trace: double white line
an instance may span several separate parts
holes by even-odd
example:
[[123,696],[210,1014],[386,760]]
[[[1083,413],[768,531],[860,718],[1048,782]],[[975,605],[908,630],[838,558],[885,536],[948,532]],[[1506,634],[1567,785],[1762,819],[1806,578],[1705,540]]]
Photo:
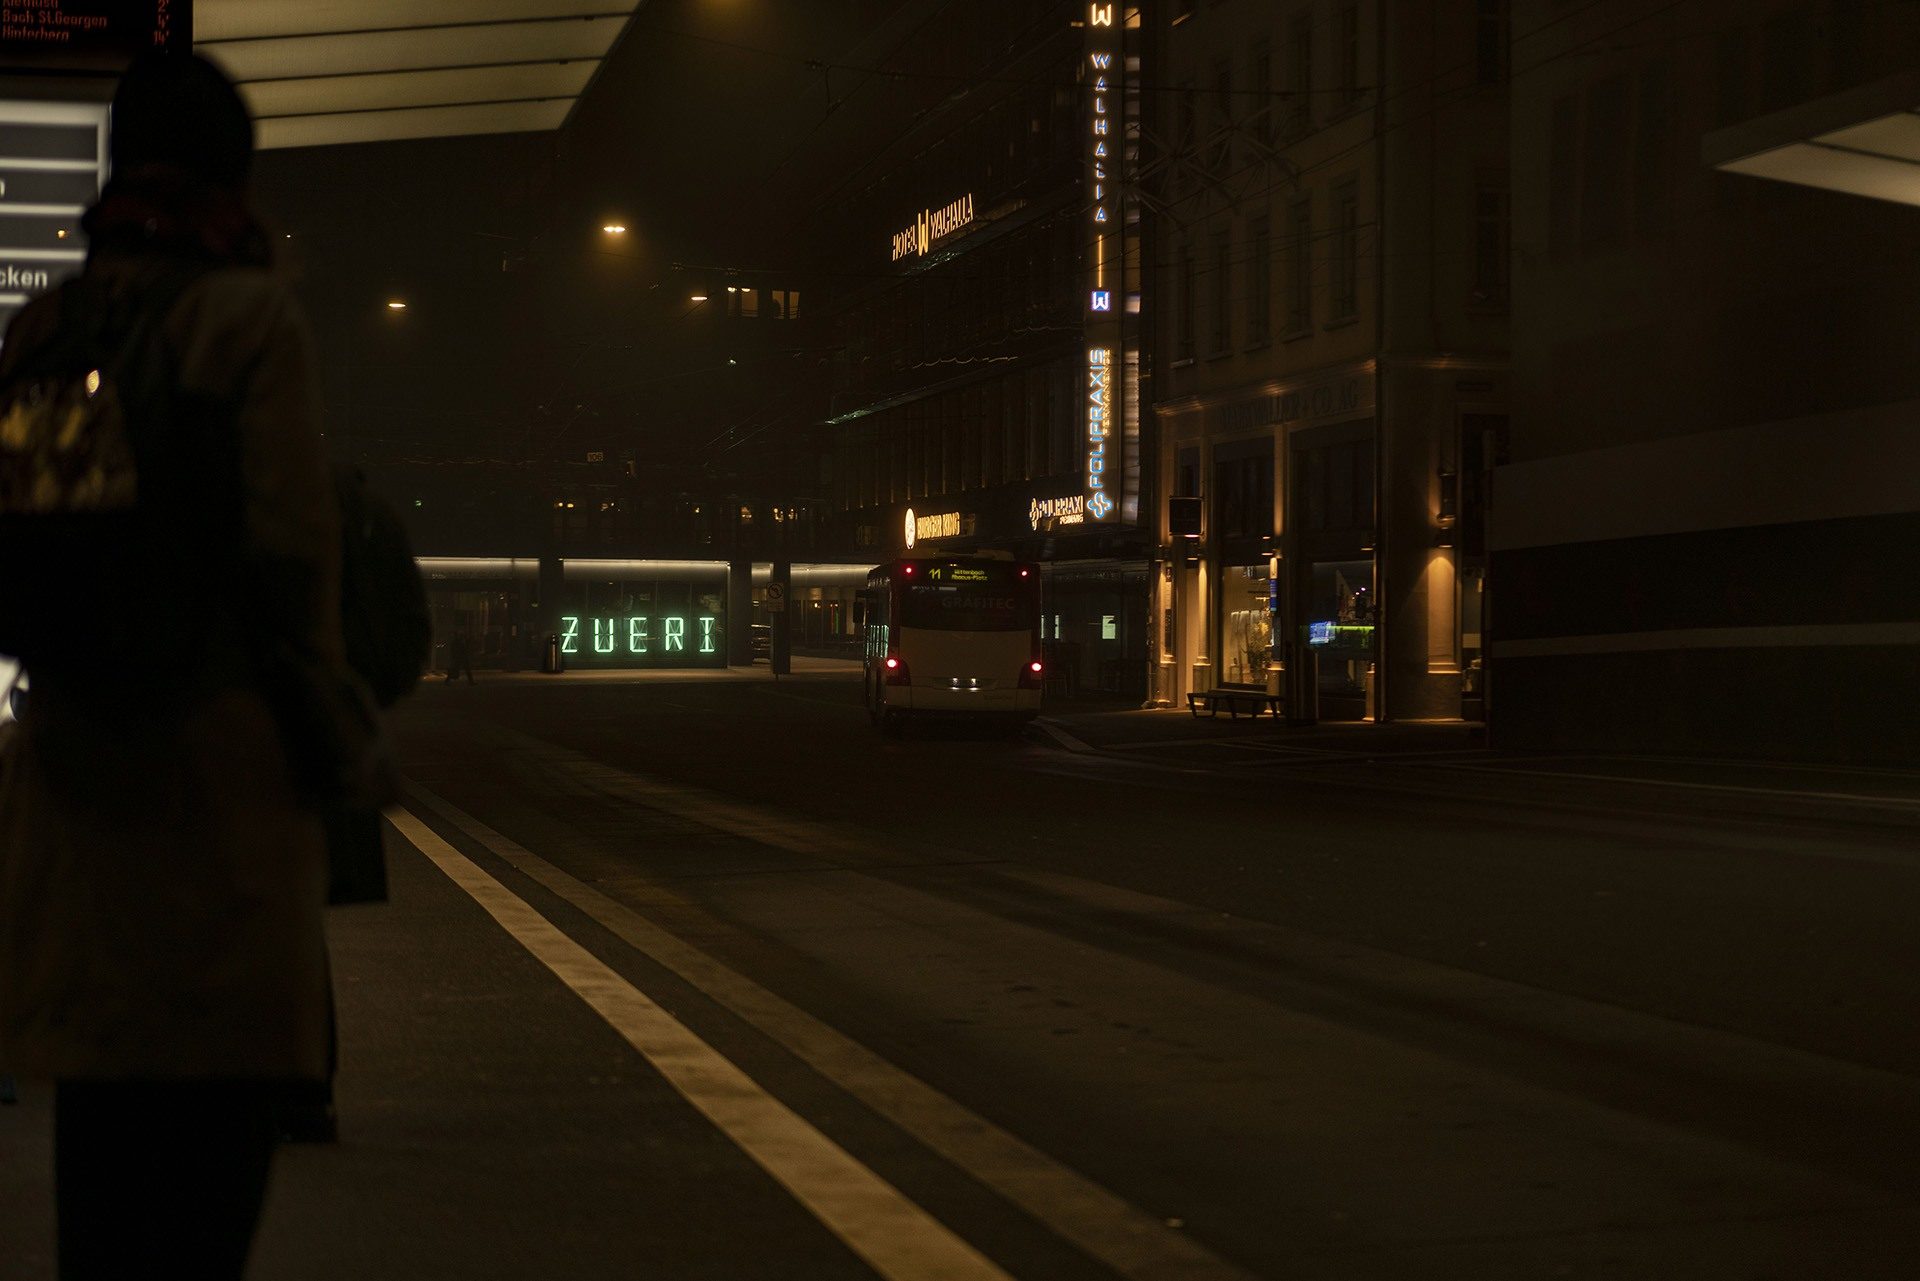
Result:
[[[1249,1281],[1250,1276],[1126,1201],[972,1112],[801,1010],[417,785],[409,786],[414,801],[613,932],[629,945],[778,1042],[810,1067],[1077,1247],[1133,1281]],[[405,808],[394,808],[388,816],[399,831],[620,1034],[682,1095],[860,1257],[890,1281],[1011,1281],[1007,1273],[754,1082],[745,1073],[461,853]]]

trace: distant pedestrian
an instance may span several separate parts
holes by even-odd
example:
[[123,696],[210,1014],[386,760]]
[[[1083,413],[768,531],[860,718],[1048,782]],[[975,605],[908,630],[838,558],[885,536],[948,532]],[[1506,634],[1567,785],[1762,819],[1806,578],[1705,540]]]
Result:
[[[112,106],[112,180],[83,221],[91,247],[82,275],[20,313],[0,349],[0,407],[20,405],[23,423],[61,381],[85,380],[74,418],[101,440],[96,478],[138,474],[139,486],[73,488],[62,530],[143,530],[117,549],[131,593],[157,578],[138,615],[150,637],[135,663],[61,616],[38,617],[33,593],[10,592],[4,626],[66,638],[22,654],[33,677],[33,715],[20,726],[0,791],[0,1070],[54,1081],[55,1180],[60,1278],[190,1277],[221,1281],[242,1277],[271,1168],[274,1098],[292,1081],[321,1079],[327,1060],[327,985],[322,923],[328,876],[326,840],[312,798],[354,743],[350,718],[331,716],[343,657],[337,604],[341,530],[319,427],[308,331],[291,294],[270,270],[269,243],[244,201],[254,133],[238,92],[212,64],[192,56],[150,55],[123,77]],[[0,463],[32,478],[35,457],[16,453]],[[192,573],[143,575],[142,568],[169,560]],[[139,667],[166,653],[164,680]]]
[[447,683],[453,683],[463,671],[470,686],[475,683],[471,655],[471,643],[466,632],[462,630],[454,634],[448,645],[448,657]]

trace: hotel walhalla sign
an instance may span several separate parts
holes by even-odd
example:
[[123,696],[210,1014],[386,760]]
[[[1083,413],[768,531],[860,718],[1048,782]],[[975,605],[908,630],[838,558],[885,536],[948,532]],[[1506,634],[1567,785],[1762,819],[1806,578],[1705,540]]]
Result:
[[974,221],[974,196],[970,193],[939,209],[921,211],[914,223],[892,236],[892,260],[897,261],[904,257],[924,256],[936,244]]
[[191,47],[191,0],[0,0],[0,67],[36,69],[59,68],[117,73],[135,56],[158,48],[184,52]]

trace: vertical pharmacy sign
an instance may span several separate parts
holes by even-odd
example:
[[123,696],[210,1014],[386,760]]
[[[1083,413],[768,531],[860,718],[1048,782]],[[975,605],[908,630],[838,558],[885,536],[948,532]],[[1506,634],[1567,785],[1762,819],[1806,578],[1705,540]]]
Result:
[[1120,314],[1123,305],[1121,204],[1119,177],[1125,152],[1121,84],[1123,67],[1121,24],[1116,14],[1117,3],[1090,3],[1085,27],[1086,197],[1087,281],[1084,320],[1085,343],[1083,385],[1086,457],[1083,481],[1086,519],[1091,523],[1112,523],[1123,502],[1125,478]]

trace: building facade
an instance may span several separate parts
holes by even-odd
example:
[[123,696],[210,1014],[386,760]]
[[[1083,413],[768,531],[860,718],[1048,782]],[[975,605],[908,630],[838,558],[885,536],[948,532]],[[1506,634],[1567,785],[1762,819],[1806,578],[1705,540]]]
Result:
[[995,550],[1037,561],[1043,572],[1043,641],[1056,681],[1065,688],[1144,698],[1153,661],[1147,604],[1151,539],[1139,404],[1145,226],[1130,184],[1140,138],[1143,31],[1138,10],[1111,3],[1000,3],[951,7],[933,16],[913,51],[896,54],[906,82],[938,74],[932,101],[909,105],[909,126],[886,114],[894,99],[866,98],[873,139],[815,232],[836,289],[827,300],[837,353],[832,402],[825,425],[841,548],[876,561],[910,552]]
[[1495,474],[1493,738],[1502,745],[1907,761],[1920,752],[1910,708],[1920,690],[1920,601],[1910,563],[1920,543],[1920,266],[1913,109],[1920,98],[1912,62],[1920,21],[1910,4],[1696,1],[1675,5],[1626,1],[1576,13],[1544,0],[1514,8],[1515,384],[1510,461]]
[[1154,689],[1161,702],[1216,686],[1253,686],[1284,694],[1295,719],[1451,719],[1481,715],[1485,559],[1480,527],[1482,475],[1504,430],[1507,400],[1508,219],[1506,6],[1362,0],[1215,0],[1175,4],[1162,16],[1167,110],[1146,173],[1163,225],[1151,384],[1163,494],[1155,533],[1161,556],[1154,605],[1165,639]]

